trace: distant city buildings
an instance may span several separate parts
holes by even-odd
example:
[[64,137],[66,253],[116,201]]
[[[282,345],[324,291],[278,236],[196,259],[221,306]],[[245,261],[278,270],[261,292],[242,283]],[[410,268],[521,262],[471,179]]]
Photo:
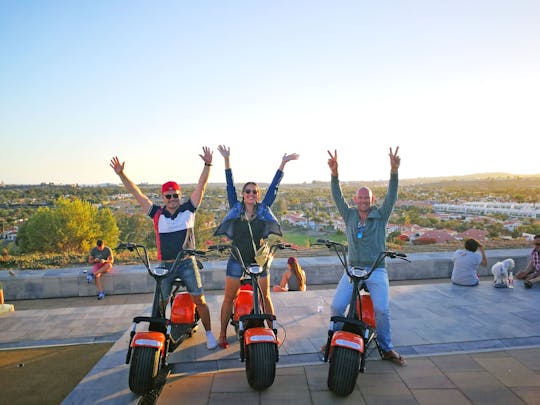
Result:
[[440,204],[436,203],[431,206],[435,212],[442,212],[469,215],[504,214],[510,217],[527,218],[531,218],[536,219],[540,218],[540,203],[514,203],[492,202],[466,202],[459,204]]

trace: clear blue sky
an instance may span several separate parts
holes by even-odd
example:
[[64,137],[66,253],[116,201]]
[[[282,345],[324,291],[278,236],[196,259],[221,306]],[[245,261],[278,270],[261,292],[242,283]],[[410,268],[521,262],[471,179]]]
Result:
[[236,181],[269,182],[284,153],[299,152],[301,160],[287,164],[284,183],[328,181],[327,150],[338,149],[341,180],[387,180],[389,170],[388,147],[400,145],[401,178],[427,177],[499,171],[520,174],[539,173],[540,99],[540,0],[360,1],[260,1],[147,1],[121,0],[68,1],[2,0],[0,4],[0,181],[11,184],[48,182],[90,184],[119,181],[107,164],[114,154],[126,161],[126,173],[136,182],[161,183],[170,179],[183,183],[196,182],[202,169],[201,148],[206,144],[214,150],[214,166],[209,182],[224,182],[223,159],[216,149],[219,144],[230,145]]

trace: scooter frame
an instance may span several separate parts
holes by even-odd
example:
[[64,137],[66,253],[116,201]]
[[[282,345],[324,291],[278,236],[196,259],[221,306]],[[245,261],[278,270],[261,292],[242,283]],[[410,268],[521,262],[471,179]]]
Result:
[[[148,273],[156,282],[156,287],[154,293],[151,316],[138,316],[133,318],[133,323],[125,363],[130,364],[129,379],[129,387],[132,392],[144,396],[161,386],[169,372],[167,359],[169,353],[174,351],[186,338],[191,337],[196,330],[199,318],[196,306],[186,289],[183,281],[179,278],[175,279],[170,295],[166,300],[162,300],[162,283],[169,272],[174,270],[183,260],[193,260],[192,256],[205,255],[204,251],[185,249],[180,251],[170,269],[162,266],[151,268],[146,246],[133,243],[122,243],[115,250],[124,250],[135,251],[146,268]],[[149,323],[147,331],[136,331],[139,323]],[[171,304],[170,316],[167,318],[167,304],[170,300]]]
[[[354,388],[358,372],[364,373],[367,354],[370,345],[374,342],[382,358],[382,350],[377,342],[376,323],[373,305],[367,286],[366,281],[383,261],[387,257],[409,261],[404,253],[389,251],[380,252],[370,267],[350,267],[347,260],[347,247],[343,244],[329,240],[319,239],[315,245],[323,245],[335,252],[353,285],[349,306],[346,316],[331,316],[326,347],[323,360],[330,363],[328,378],[328,388],[338,395],[345,396],[351,393]],[[340,323],[344,325],[341,330],[334,330],[335,323]],[[351,354],[357,351],[357,357]]]

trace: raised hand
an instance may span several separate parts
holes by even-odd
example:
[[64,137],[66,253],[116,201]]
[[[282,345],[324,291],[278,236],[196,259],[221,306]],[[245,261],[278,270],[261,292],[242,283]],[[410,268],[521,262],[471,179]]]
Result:
[[112,158],[110,162],[110,167],[113,168],[113,169],[117,175],[119,175],[123,172],[125,164],[125,162],[120,163],[119,159],[116,156]]
[[292,160],[298,160],[299,156],[299,154],[295,153],[288,155],[285,153],[282,158],[282,162],[284,162],[286,163]]
[[330,157],[328,160],[328,165],[331,171],[331,173],[333,176],[337,176],[338,174],[338,165],[337,150],[334,151],[334,155],[329,151],[327,151]]
[[400,146],[396,147],[395,152],[393,152],[391,146],[389,149],[389,153],[391,168],[391,172],[396,174],[398,170],[400,165],[400,158],[398,155],[399,147]]
[[209,147],[203,147],[203,154],[198,155],[203,159],[204,163],[209,165],[212,163],[213,153],[210,149]]
[[225,145],[219,145],[218,148],[218,150],[224,158],[226,158],[230,157],[230,147],[226,147]]
[[295,153],[289,155],[285,153],[282,158],[282,161],[280,165],[279,170],[283,171],[286,163],[292,160],[297,160],[299,157],[299,155]]

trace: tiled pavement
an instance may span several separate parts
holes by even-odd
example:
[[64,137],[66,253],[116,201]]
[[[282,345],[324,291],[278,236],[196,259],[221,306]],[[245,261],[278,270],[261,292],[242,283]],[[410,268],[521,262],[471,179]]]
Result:
[[[230,347],[225,350],[207,351],[201,330],[188,340],[169,359],[175,366],[156,403],[163,404],[184,402],[192,404],[262,404],[278,401],[312,404],[340,403],[371,404],[381,403],[412,404],[540,404],[540,312],[534,312],[540,299],[540,289],[525,290],[519,283],[514,289],[493,289],[489,281],[483,281],[478,288],[459,287],[446,283],[410,285],[391,285],[393,339],[397,349],[408,358],[408,366],[403,368],[380,360],[373,354],[368,361],[366,373],[359,375],[355,391],[344,400],[329,392],[326,383],[328,365],[320,362],[317,351],[325,339],[332,289],[313,290],[303,293],[273,293],[282,342],[276,380],[270,388],[262,392],[253,391],[247,383],[243,366],[238,359],[238,347],[230,327],[229,334]],[[112,340],[116,342],[111,349],[65,400],[63,404],[137,404],[139,399],[127,389],[127,366],[123,364],[128,340],[127,330],[131,317],[149,308],[151,297],[147,294],[139,296],[111,296],[100,302],[90,298],[39,301],[39,305],[23,301],[14,303],[16,311],[0,318],[0,348]],[[222,297],[219,293],[207,295],[215,332],[219,328],[218,314]],[[324,304],[322,313],[316,312],[321,300]]]

